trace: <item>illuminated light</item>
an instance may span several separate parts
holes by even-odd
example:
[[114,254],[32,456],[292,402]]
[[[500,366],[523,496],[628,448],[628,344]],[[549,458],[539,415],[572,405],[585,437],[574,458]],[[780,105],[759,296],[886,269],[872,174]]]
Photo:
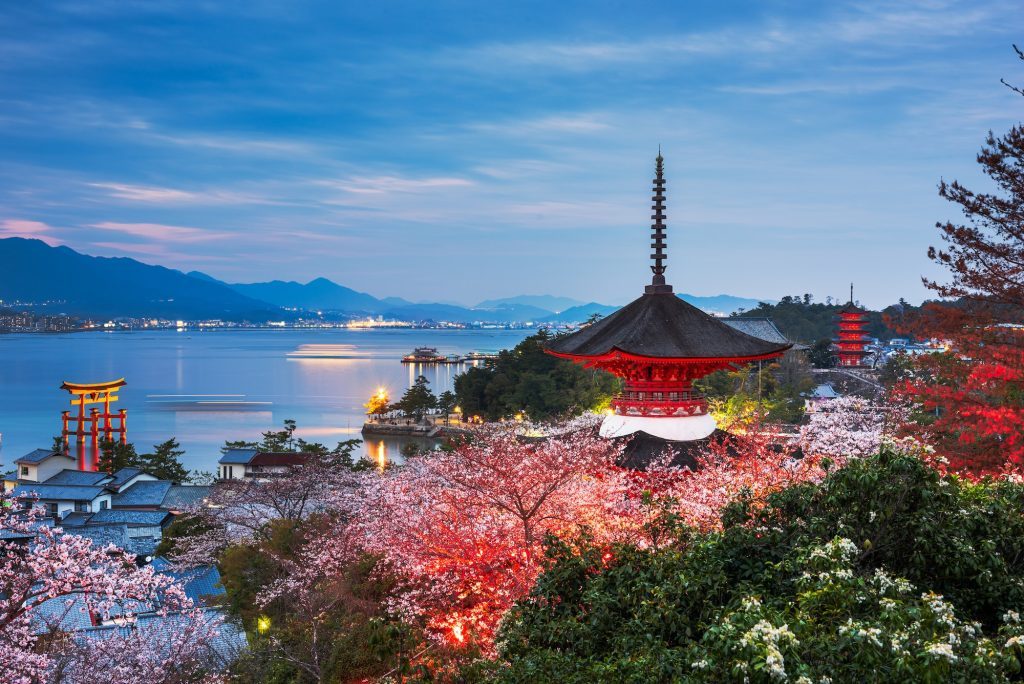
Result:
[[615,415],[615,413],[614,409],[610,408],[606,408],[605,410],[604,408],[603,414],[606,416],[611,416]]
[[464,643],[465,637],[462,624],[460,623],[455,623],[452,627],[452,634],[455,639],[460,643]]
[[257,631],[262,634],[268,632],[271,626],[271,620],[267,615],[257,617]]
[[520,412],[515,415],[515,421],[520,422],[524,421],[524,417],[522,412]]

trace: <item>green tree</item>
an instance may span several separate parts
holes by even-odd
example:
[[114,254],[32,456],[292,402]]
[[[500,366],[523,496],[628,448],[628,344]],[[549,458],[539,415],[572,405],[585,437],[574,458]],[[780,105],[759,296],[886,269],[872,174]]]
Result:
[[523,411],[530,419],[542,421],[576,416],[587,410],[598,409],[620,390],[621,384],[615,376],[604,372],[585,368],[566,360],[549,355],[544,350],[552,336],[546,330],[542,330],[526,338],[513,349],[500,352],[497,358],[480,367],[471,368],[455,378],[455,391],[459,406],[467,416],[478,415],[489,420],[511,418]]
[[916,372],[915,365],[912,357],[908,354],[902,351],[890,355],[882,366],[879,377],[880,382],[886,387],[890,388],[897,384],[915,376]]
[[155,445],[153,453],[142,454],[139,458],[139,467],[143,468],[146,472],[160,479],[180,483],[190,481],[190,475],[187,469],[180,463],[180,458],[184,453],[176,439],[172,437],[164,442]]
[[829,338],[822,338],[813,344],[808,353],[809,359],[814,368],[825,369],[832,368],[837,365],[837,360],[835,355],[832,350],[832,340]]
[[437,399],[429,387],[429,382],[426,377],[421,375],[416,378],[413,385],[407,389],[400,400],[394,404],[394,409],[400,411],[407,417],[413,417],[417,420],[421,420],[427,412],[437,406]]
[[975,483],[941,475],[915,457],[884,450],[876,456],[851,461],[820,484],[802,483],[772,495],[763,506],[742,498],[725,509],[722,532],[699,534],[666,520],[667,540],[657,547],[594,545],[585,536],[573,543],[550,541],[548,566],[530,595],[507,614],[497,641],[500,656],[489,672],[495,681],[775,682],[779,681],[892,682],[1010,682],[1020,677],[1024,627],[1019,611],[1024,598],[1024,485],[1004,480]]
[[444,417],[445,425],[449,425],[450,414],[457,404],[457,399],[455,394],[452,391],[446,390],[437,397],[437,407],[441,412]]
[[123,443],[113,440],[100,440],[100,451],[99,470],[109,473],[114,473],[124,468],[133,467],[142,467],[142,462],[134,446],[130,443]]
[[[226,594],[226,608],[231,616],[239,619],[249,634],[249,648],[232,670],[233,682],[341,682],[375,679],[389,672],[407,674],[410,656],[424,648],[423,635],[391,616],[385,608],[397,581],[379,567],[374,557],[363,556],[342,565],[317,590],[301,600],[278,598],[265,605],[258,600],[259,595],[274,582],[286,578],[300,557],[299,553],[309,530],[328,523],[328,518],[316,516],[301,523],[279,520],[269,523],[267,532],[254,542],[228,547],[219,565]],[[257,620],[265,619],[266,632],[257,630]]]
[[735,423],[742,423],[758,415],[773,421],[797,423],[803,417],[803,394],[813,387],[814,383],[809,363],[803,353],[790,351],[777,362],[765,364],[749,364],[738,369],[717,371],[696,382],[695,387],[707,397],[711,409],[725,426]]

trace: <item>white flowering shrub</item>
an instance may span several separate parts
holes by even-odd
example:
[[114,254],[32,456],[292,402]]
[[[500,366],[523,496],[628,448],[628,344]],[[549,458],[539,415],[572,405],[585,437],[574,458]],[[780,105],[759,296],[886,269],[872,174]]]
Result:
[[757,506],[742,497],[725,514],[721,531],[702,532],[676,527],[677,541],[657,549],[596,545],[585,539],[575,544],[554,544],[549,551],[552,561],[529,598],[510,610],[501,630],[498,662],[488,674],[496,681],[606,681],[798,683],[853,682],[1020,682],[1024,636],[1024,485],[1007,479],[974,483],[939,474],[918,458],[883,449],[878,455],[853,459],[818,483],[799,483],[778,492]]

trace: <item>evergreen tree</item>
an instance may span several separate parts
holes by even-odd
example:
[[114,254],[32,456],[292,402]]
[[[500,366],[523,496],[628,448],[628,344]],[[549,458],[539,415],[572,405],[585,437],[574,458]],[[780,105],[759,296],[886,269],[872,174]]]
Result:
[[181,464],[180,459],[184,452],[174,437],[154,446],[154,452],[139,456],[140,465],[146,472],[160,479],[180,483],[188,481],[190,477],[188,470]]
[[449,425],[449,418],[451,412],[457,404],[457,398],[453,392],[446,390],[439,395],[437,399],[437,407],[441,412],[445,420],[445,425]]
[[1005,462],[1024,465],[1024,334],[1019,326],[1024,320],[1024,126],[1018,125],[999,137],[990,133],[976,159],[982,170],[995,184],[995,193],[974,192],[956,181],[939,183],[939,195],[959,207],[963,214],[962,224],[949,221],[937,223],[945,246],[929,248],[928,256],[949,271],[946,283],[925,279],[925,285],[945,299],[957,300],[957,306],[929,305],[917,321],[922,334],[949,341],[949,352],[919,358],[919,374],[903,387],[922,411],[921,433],[926,433],[932,444],[955,465],[980,470],[1001,467]]
[[112,440],[101,440],[100,445],[101,454],[99,464],[99,470],[112,474],[124,468],[131,467],[142,467],[139,455],[131,443],[123,443]]
[[421,375],[417,377],[414,383],[394,406],[395,409],[400,411],[407,417],[413,417],[419,421],[426,412],[437,406],[437,398],[429,388],[429,382],[426,377]]
[[506,350],[482,367],[471,368],[455,378],[455,391],[458,403],[466,416],[478,415],[492,421],[512,417],[521,412],[534,420],[548,420],[578,415],[587,410],[601,409],[621,387],[619,380],[607,372],[584,368],[572,362],[549,355],[544,350],[552,335],[544,329],[537,333],[526,338],[511,350]]
[[823,369],[832,368],[836,366],[836,357],[832,350],[832,341],[828,338],[823,338],[816,341],[809,351],[808,357],[812,365],[816,368]]

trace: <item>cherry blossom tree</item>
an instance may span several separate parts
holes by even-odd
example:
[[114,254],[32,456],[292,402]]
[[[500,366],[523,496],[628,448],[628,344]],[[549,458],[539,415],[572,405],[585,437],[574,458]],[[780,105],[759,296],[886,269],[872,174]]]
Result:
[[[671,466],[668,457],[647,470],[640,484],[663,500],[671,501],[670,510],[685,524],[704,531],[720,528],[722,508],[742,495],[752,502],[762,501],[768,494],[798,482],[819,481],[827,474],[820,456],[811,454],[799,457],[794,443],[773,424],[756,421],[748,424],[744,432],[730,433],[718,439],[710,440],[697,455],[695,468]],[[832,458],[841,463],[842,458]]]
[[834,457],[859,457],[877,453],[886,434],[891,434],[892,421],[888,420],[890,410],[861,397],[848,395],[822,403],[816,411],[810,414],[808,423],[801,427],[799,441],[805,453]]
[[[185,673],[200,674],[186,666],[208,648],[215,624],[200,629],[193,619],[196,615],[193,605],[172,578],[155,573],[151,568],[137,568],[132,557],[112,545],[101,548],[88,539],[63,533],[61,529],[44,524],[39,510],[22,508],[22,502],[0,493],[0,672],[4,673],[4,681],[16,684],[44,681],[51,677],[62,655],[74,650],[70,641],[50,638],[60,630],[61,618],[70,610],[86,611],[91,619],[131,621],[141,612],[155,612],[163,616],[173,613],[191,638],[180,648],[147,658],[142,641],[136,640],[111,650],[106,665],[113,672],[132,672],[134,665],[145,661],[149,681],[181,681]],[[60,669],[64,681],[81,681],[82,662],[64,662]],[[112,682],[135,682],[140,671],[135,669],[130,675],[102,678]],[[43,605],[64,605],[64,611],[43,611]],[[67,638],[73,640],[81,636],[73,633]]]
[[190,534],[175,540],[173,559],[179,566],[186,567],[216,563],[222,551],[229,545],[263,540],[271,521],[301,522],[313,514],[346,508],[339,499],[358,489],[366,474],[351,458],[351,444],[345,442],[332,452],[310,452],[302,464],[293,466],[286,475],[226,480],[215,483],[207,499],[186,512],[190,523],[203,530],[202,534]]
[[378,555],[384,567],[405,579],[392,607],[410,620],[420,621],[431,633],[453,645],[471,641],[487,650],[496,626],[507,609],[530,590],[542,566],[542,546],[547,535],[572,536],[585,529],[597,543],[627,542],[652,545],[651,522],[668,511],[687,524],[706,530],[720,525],[721,509],[742,492],[756,498],[797,481],[821,479],[825,472],[818,457],[794,459],[794,447],[769,426],[709,444],[695,470],[670,466],[667,459],[642,472],[616,466],[622,444],[599,438],[589,423],[579,423],[572,430],[548,429],[545,437],[532,428],[482,430],[472,442],[453,449],[419,456],[403,466],[365,481],[360,492],[349,499],[351,509],[336,517],[336,527],[312,538],[294,572],[267,592],[266,599],[283,596],[297,597],[321,585],[362,550]]
[[[337,564],[349,560],[356,549],[378,554],[387,568],[405,578],[403,590],[392,607],[411,619],[421,618],[431,632],[456,643],[472,640],[486,646],[500,617],[514,601],[526,593],[538,573],[543,542],[547,534],[570,534],[586,525],[600,534],[620,534],[621,528],[610,521],[623,512],[629,486],[614,462],[620,448],[587,429],[547,438],[521,436],[514,427],[482,431],[471,443],[416,457],[403,466],[365,480],[358,496],[349,499],[352,509],[337,517],[337,527],[310,543],[308,557],[290,580],[275,587],[271,596],[286,591],[301,595],[301,589],[323,581]],[[618,487],[617,493],[609,498],[608,491]]]

